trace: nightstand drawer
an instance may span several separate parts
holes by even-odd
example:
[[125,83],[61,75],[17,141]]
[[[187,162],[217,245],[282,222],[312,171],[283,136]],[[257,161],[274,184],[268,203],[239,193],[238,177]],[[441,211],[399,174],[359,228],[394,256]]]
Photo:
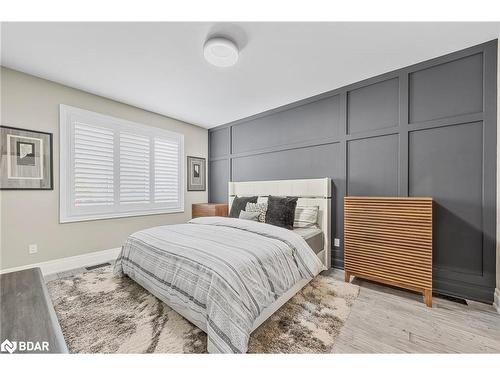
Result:
[[210,203],[199,203],[197,204],[192,204],[192,217],[194,218],[198,217],[213,216],[221,216],[225,217],[228,216],[228,204]]

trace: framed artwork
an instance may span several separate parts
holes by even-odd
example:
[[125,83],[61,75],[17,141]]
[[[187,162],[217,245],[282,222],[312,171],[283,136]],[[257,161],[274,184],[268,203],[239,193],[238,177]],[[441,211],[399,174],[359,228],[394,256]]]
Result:
[[188,169],[187,190],[190,191],[206,191],[206,160],[203,158],[187,156]]
[[52,142],[52,134],[24,129],[4,126],[0,126],[0,169],[1,173],[0,184],[0,190],[53,190]]

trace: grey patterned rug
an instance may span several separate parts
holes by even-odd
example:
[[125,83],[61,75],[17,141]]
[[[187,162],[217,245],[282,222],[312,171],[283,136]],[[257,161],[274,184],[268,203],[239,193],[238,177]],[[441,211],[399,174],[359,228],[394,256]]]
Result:
[[[127,277],[113,277],[111,265],[87,272],[51,281],[47,285],[69,349],[73,353],[206,353],[206,334],[178,314]],[[359,293],[358,286],[335,280],[331,277],[319,275],[250,335],[249,353],[330,353],[335,339],[349,314],[351,305]]]

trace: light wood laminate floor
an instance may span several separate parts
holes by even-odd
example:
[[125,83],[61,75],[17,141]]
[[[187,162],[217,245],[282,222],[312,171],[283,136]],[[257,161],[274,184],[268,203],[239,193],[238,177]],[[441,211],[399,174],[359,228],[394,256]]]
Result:
[[[468,300],[468,306],[437,297],[433,297],[433,307],[429,308],[422,302],[422,295],[355,278],[351,282],[360,286],[360,293],[353,305],[348,319],[337,338],[333,349],[333,353],[500,353],[500,316],[493,306]],[[337,269],[333,269],[328,272],[340,280],[344,280],[344,271]]]
[[[355,278],[351,282],[360,286],[360,293],[353,305],[348,319],[337,338],[332,353],[500,353],[500,316],[492,306],[468,300],[466,305],[436,297],[433,298],[433,307],[429,308],[424,304],[421,295],[407,291]],[[63,273],[45,276],[46,281],[79,273],[86,270],[81,268]],[[342,281],[344,280],[344,271],[339,269],[332,269],[325,272]]]

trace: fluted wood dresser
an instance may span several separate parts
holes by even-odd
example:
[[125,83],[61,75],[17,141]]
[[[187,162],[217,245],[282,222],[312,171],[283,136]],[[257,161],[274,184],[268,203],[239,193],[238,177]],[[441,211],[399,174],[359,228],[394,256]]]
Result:
[[344,197],[344,258],[345,280],[349,283],[351,275],[423,293],[425,302],[430,308],[432,304],[432,198],[419,197]]

